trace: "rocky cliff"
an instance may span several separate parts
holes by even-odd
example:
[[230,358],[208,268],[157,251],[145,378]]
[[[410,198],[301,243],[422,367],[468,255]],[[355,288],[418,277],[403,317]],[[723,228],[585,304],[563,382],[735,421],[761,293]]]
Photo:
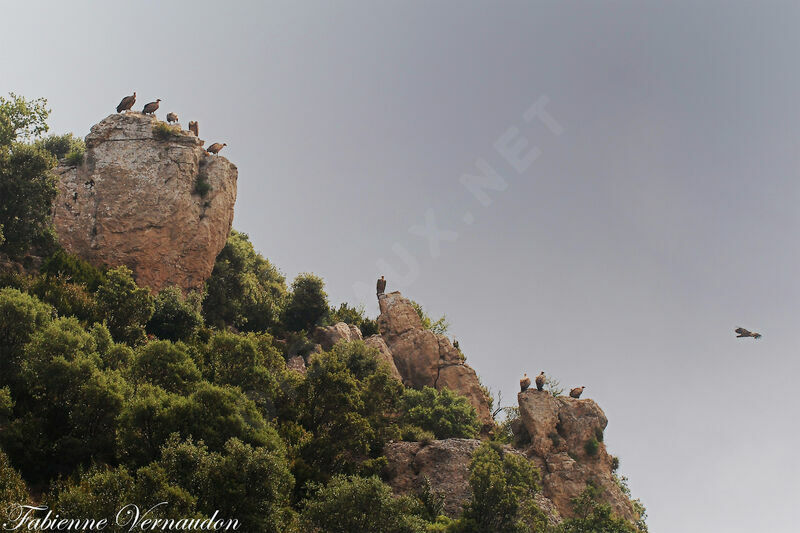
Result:
[[[223,157],[209,155],[202,147],[202,141],[178,127],[169,128],[153,116],[131,113],[110,115],[93,127],[85,140],[87,149],[83,164],[76,167],[61,166],[56,170],[60,175],[59,192],[54,208],[54,222],[61,244],[69,251],[97,265],[126,265],[132,269],[139,284],[157,291],[168,285],[176,285],[185,290],[200,288],[211,273],[216,257],[223,247],[231,228],[237,185],[237,167]],[[211,186],[204,195],[199,192],[198,183]]]
[[380,314],[378,324],[381,335],[392,356],[404,384],[416,388],[427,386],[439,389],[448,388],[465,396],[475,408],[479,419],[486,429],[493,424],[486,395],[474,370],[464,363],[462,354],[452,345],[447,337],[436,334],[424,328],[420,318],[410,301],[397,292],[379,295]]
[[[543,494],[554,502],[563,516],[572,516],[571,499],[580,495],[589,481],[603,489],[603,499],[610,504],[617,515],[627,519],[634,519],[634,511],[631,503],[614,479],[612,467],[613,459],[607,452],[603,437],[608,421],[600,407],[592,399],[576,399],[565,397],[555,397],[548,392],[530,389],[518,395],[520,421],[530,439],[530,445],[524,450],[527,456],[539,466],[542,476]],[[523,431],[523,427],[517,427],[518,432]]]

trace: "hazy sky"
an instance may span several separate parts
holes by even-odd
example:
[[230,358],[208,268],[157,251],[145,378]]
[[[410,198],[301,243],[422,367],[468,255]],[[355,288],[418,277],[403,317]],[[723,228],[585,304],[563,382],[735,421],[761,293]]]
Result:
[[[2,9],[0,91],[49,98],[52,131],[84,134],[135,89],[139,105],[161,97],[160,117],[174,110],[184,123],[198,119],[203,140],[229,143],[223,154],[240,167],[235,227],[249,234],[257,248],[290,278],[306,270],[324,276],[332,303],[363,301],[375,316],[374,281],[380,274],[435,315],[447,314],[455,336],[485,384],[514,403],[520,374],[546,371],[567,386],[586,385],[585,396],[597,400],[610,420],[605,441],[648,509],[652,533],[796,532],[800,433],[793,383],[800,367],[798,217],[800,154],[799,6],[790,2],[445,2],[5,2]],[[468,189],[480,167],[495,169],[494,188]],[[764,333],[761,340],[733,338],[739,325]]]

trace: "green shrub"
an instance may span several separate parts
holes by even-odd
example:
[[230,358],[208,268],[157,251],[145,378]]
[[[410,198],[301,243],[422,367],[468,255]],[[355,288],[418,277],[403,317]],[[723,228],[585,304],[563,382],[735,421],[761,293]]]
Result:
[[146,326],[146,332],[161,339],[174,341],[189,340],[203,324],[201,310],[203,295],[195,292],[190,292],[185,298],[180,288],[173,286],[162,289],[154,300],[154,312]]
[[194,192],[204,198],[206,197],[208,193],[212,190],[212,186],[210,184],[207,180],[205,176],[199,175],[196,180],[195,185]]
[[405,425],[400,428],[400,436],[403,441],[416,442],[420,442],[426,445],[436,439],[435,433],[423,429],[413,425]]
[[105,275],[103,271],[78,257],[70,254],[60,248],[43,261],[42,265],[40,269],[40,273],[56,276],[62,276],[71,282],[85,285],[89,291],[96,291],[99,286],[105,279]]
[[424,328],[432,331],[437,334],[445,334],[449,329],[450,325],[446,318],[446,314],[435,321],[431,318],[420,304],[412,300],[411,303],[421,320]]
[[181,130],[179,126],[173,126],[163,122],[158,122],[152,127],[153,134],[156,139],[164,141],[168,140],[173,137],[181,136]]
[[406,389],[402,399],[402,405],[403,413],[401,417],[403,424],[413,425],[433,433],[437,439],[456,438],[473,438],[478,432],[480,427],[475,410],[467,399],[448,389],[437,390],[430,387],[426,387],[421,390]]
[[116,342],[124,342],[133,345],[143,342],[145,337],[145,326],[154,313],[154,300],[147,289],[138,287],[132,276],[132,272],[125,265],[108,271],[104,281],[99,287],[96,293],[97,302],[109,329]]
[[203,314],[208,325],[223,329],[227,326],[233,326],[242,331],[266,331],[274,329],[278,324],[286,295],[286,288],[284,276],[268,261],[255,251],[246,234],[232,230],[225,246],[216,259],[213,271],[206,284],[206,294],[203,304]]
[[85,151],[85,142],[80,138],[75,136],[71,133],[60,135],[51,135],[45,138],[39,140],[34,144],[52,154],[55,158],[59,160],[63,159],[71,154],[80,154],[81,159]]
[[0,449],[0,516],[5,517],[5,513],[9,506],[15,504],[25,504],[28,500],[28,493],[24,482],[21,476],[11,466],[8,456]]
[[289,331],[305,331],[310,333],[316,326],[324,324],[329,314],[329,308],[322,278],[312,274],[304,273],[297,276],[293,282],[287,304],[284,313],[284,324]]
[[588,440],[584,445],[584,449],[587,455],[592,457],[597,455],[599,450],[600,442],[595,438]]
[[619,468],[620,464],[620,460],[618,456],[614,456],[612,457],[611,468],[612,472],[616,472]]
[[84,151],[74,150],[68,153],[64,161],[70,166],[78,166],[82,164],[84,157]]
[[327,485],[313,484],[311,488],[316,494],[306,502],[302,512],[302,518],[306,531],[323,531],[327,533],[421,533],[425,531],[425,521],[412,513],[413,499],[406,497],[395,498],[391,488],[376,477],[364,478],[356,476],[340,476],[333,477]]

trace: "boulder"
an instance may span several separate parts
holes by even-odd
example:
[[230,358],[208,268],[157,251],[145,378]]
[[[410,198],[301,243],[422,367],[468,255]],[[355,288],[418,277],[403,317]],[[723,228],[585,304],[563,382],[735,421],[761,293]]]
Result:
[[349,325],[343,322],[339,322],[330,326],[320,326],[315,329],[312,335],[312,340],[316,343],[320,345],[323,351],[329,351],[337,342],[342,341],[348,342],[358,340],[362,340],[362,335],[360,329],[353,325]]
[[398,371],[406,385],[415,388],[428,386],[440,389],[446,387],[466,397],[476,410],[480,422],[488,429],[493,423],[487,399],[474,370],[464,363],[463,357],[444,335],[438,335],[424,328],[420,318],[410,301],[397,292],[378,295],[381,313],[378,319],[380,333],[392,355]]
[[304,375],[307,370],[306,366],[305,361],[302,356],[296,355],[297,356],[290,357],[287,361],[287,367],[288,369]]
[[[210,155],[203,149],[201,140],[176,126],[168,133],[160,135],[155,128],[167,126],[153,116],[131,112],[111,115],[94,126],[86,139],[86,156],[80,166],[59,166],[56,170],[60,177],[53,215],[55,228],[61,244],[69,251],[98,266],[128,266],[134,273],[138,284],[157,291],[168,285],[175,285],[185,290],[201,288],[212,271],[216,257],[225,244],[231,228],[237,189],[238,168],[223,157]],[[205,182],[211,187],[204,196],[196,191],[197,182]]]
[[366,338],[364,341],[366,345],[378,350],[380,359],[386,363],[393,377],[402,382],[402,378],[395,364],[391,352],[382,337],[378,334]]
[[603,498],[618,516],[631,520],[635,518],[633,506],[616,481],[612,469],[612,458],[608,453],[602,438],[608,421],[602,409],[591,399],[576,399],[565,397],[556,397],[546,391],[528,390],[518,394],[518,399],[521,422],[530,437],[530,444],[525,453],[541,468],[543,494],[555,504],[563,517],[573,516],[572,499],[580,495],[590,481],[603,489]]

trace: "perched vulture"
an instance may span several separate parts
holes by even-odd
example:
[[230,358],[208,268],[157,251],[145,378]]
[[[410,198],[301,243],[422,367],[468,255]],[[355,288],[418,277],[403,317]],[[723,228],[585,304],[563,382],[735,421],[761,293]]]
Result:
[[570,397],[575,398],[580,398],[580,397],[585,387],[583,386],[575,388],[571,389],[570,394],[569,392]]
[[759,339],[762,335],[759,333],[751,332],[743,328],[739,327],[734,331],[737,333],[737,338],[751,337],[755,339]]
[[160,99],[158,99],[154,102],[151,102],[145,105],[143,109],[143,113],[146,114],[154,114],[159,107]]
[[529,387],[531,383],[531,379],[528,377],[526,373],[525,372],[523,379],[520,380],[520,384],[521,392],[525,392]]
[[166,118],[168,123],[177,122],[178,122],[178,118],[177,114],[171,112],[167,114]]
[[377,294],[383,294],[385,290],[386,286],[386,281],[383,275],[381,278],[377,280]]
[[199,133],[198,124],[196,121],[190,121],[188,127],[189,129],[194,135],[199,137]]
[[546,380],[546,378],[543,370],[535,379],[535,383],[538,391],[542,391]]
[[133,95],[127,96],[123,98],[119,104],[116,109],[118,113],[125,111],[130,110],[134,104],[136,99],[136,92],[134,92]]
[[220,150],[221,151],[223,147],[228,146],[224,143],[220,144],[221,143],[214,143],[207,148],[207,151],[214,154],[218,154]]

